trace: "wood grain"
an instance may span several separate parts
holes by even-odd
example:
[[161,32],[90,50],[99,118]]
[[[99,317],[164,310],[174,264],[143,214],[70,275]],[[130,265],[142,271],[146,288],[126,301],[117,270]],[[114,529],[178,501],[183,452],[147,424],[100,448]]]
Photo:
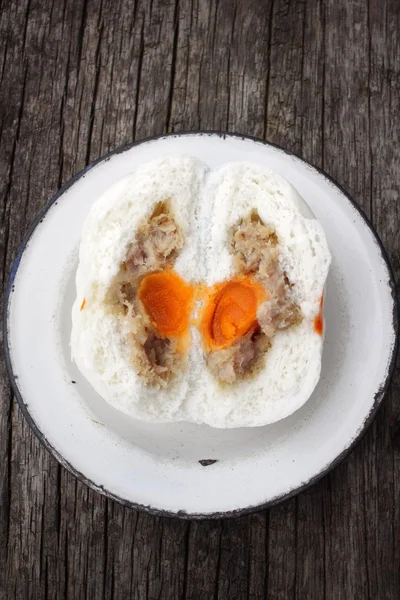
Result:
[[[211,129],[237,131],[266,138],[294,151],[324,169],[347,189],[372,219],[388,251],[397,277],[400,273],[399,197],[400,155],[400,12],[396,0],[307,0],[120,0],[0,0],[0,246],[3,291],[14,255],[30,221],[61,184],[99,155],[133,140],[168,131]],[[400,588],[400,370],[374,424],[353,453],[333,473],[305,493],[268,511],[235,520],[194,522],[158,518],[123,508],[90,490],[57,464],[34,437],[12,398],[3,359],[0,363],[0,600],[51,600],[255,599],[399,600]]]

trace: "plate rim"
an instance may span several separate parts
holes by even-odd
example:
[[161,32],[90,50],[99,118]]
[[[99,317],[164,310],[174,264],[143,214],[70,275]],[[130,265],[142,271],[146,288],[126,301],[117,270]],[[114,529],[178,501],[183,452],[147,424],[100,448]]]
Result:
[[[337,467],[349,455],[364,436],[375,419],[390,385],[396,365],[399,348],[399,325],[400,301],[397,295],[394,272],[388,255],[377,231],[364,211],[347,191],[332,177],[322,169],[295,153],[275,143],[250,135],[232,132],[213,130],[187,130],[149,136],[118,147],[89,163],[74,175],[57,190],[29,226],[18,248],[16,256],[12,262],[4,299],[4,305],[2,321],[3,329],[3,345],[5,353],[5,363],[12,390],[25,419],[35,435],[47,451],[66,469],[89,488],[126,507],[147,512],[156,516],[201,520],[240,517],[269,508],[291,498],[308,489]],[[61,455],[48,440],[35,421],[18,387],[17,378],[13,371],[8,330],[9,326],[9,312],[14,283],[22,257],[34,232],[51,208],[66,191],[93,168],[102,162],[107,162],[113,156],[129,150],[134,147],[151,141],[155,141],[170,137],[191,136],[201,135],[213,136],[225,139],[230,137],[250,141],[274,148],[298,160],[321,175],[332,185],[339,189],[349,202],[356,210],[368,227],[376,241],[388,273],[388,284],[390,288],[393,306],[392,313],[392,326],[395,336],[386,375],[375,394],[373,405],[355,437],[343,451],[321,471],[303,483],[289,491],[262,503],[228,511],[221,511],[213,513],[191,513],[181,510],[176,512],[138,503],[119,496],[100,486],[83,474]]]

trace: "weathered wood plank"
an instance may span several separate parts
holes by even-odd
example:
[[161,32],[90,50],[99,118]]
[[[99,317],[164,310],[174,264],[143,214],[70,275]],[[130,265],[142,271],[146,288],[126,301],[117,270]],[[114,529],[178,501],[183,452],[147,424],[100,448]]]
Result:
[[[4,31],[6,59],[3,63],[1,90],[1,169],[6,186],[2,193],[7,218],[4,255],[6,271],[28,224],[58,184],[59,127],[57,118],[58,107],[53,97],[52,83],[56,78],[56,65],[63,63],[63,56],[57,61],[53,51],[53,33],[48,33],[49,10],[44,12],[37,2],[25,3],[9,3],[2,14],[7,26]],[[57,527],[58,513],[57,496],[59,465],[43,450],[16,407],[10,413],[5,401],[9,392],[2,388],[1,420],[8,418],[9,447],[7,460],[8,474],[2,481],[8,488],[8,495],[1,512],[7,519],[7,534],[4,547],[7,551],[7,566],[3,560],[1,571],[7,578],[5,598],[31,598],[53,593],[51,573],[57,560]],[[2,440],[7,441],[7,433]]]
[[215,598],[218,585],[218,580],[220,560],[220,549],[222,529],[222,522],[191,522],[188,541],[186,598],[189,600],[207,600],[210,598]]
[[[328,1],[325,5],[325,56],[324,91],[325,99],[323,164],[328,173],[339,180],[366,212],[370,213],[371,158],[367,141],[370,135],[368,78],[369,70],[369,45],[368,14],[362,1],[344,5]],[[366,558],[368,550],[365,535],[366,519],[365,502],[371,489],[377,492],[374,483],[375,472],[371,471],[371,479],[368,486],[363,472],[369,449],[374,452],[373,440],[370,433],[346,461],[329,478],[329,491],[324,496],[325,534],[325,587],[327,596],[341,598],[368,597],[369,567]]]
[[[207,2],[203,0],[183,0],[179,14],[179,30],[177,42],[175,80],[175,84],[172,97],[171,116],[171,129],[175,131],[185,129],[214,129],[226,131],[228,123],[229,101],[229,59],[235,8],[235,3],[225,1],[221,2],[214,0]],[[218,40],[215,38],[218,31]]]
[[[400,140],[400,47],[397,33],[400,25],[400,14],[396,3],[390,2],[385,6],[374,0],[369,3],[369,33],[370,55],[369,75],[370,95],[370,133],[368,144],[372,164],[371,175],[371,201],[373,221],[389,254],[398,282],[400,274],[400,240],[399,236],[400,208],[398,187],[395,182],[400,172],[400,158],[397,150]],[[400,496],[400,444],[396,443],[396,431],[400,438],[400,371],[398,368],[392,387],[372,428],[373,442],[365,449],[366,513],[366,534],[369,594],[379,588],[383,599],[390,599],[399,594],[400,568],[400,513],[398,500]]]
[[[324,83],[324,9],[321,3],[315,3],[311,8],[309,3],[297,3],[293,8],[290,2],[275,1],[273,6],[271,36],[271,67],[268,89],[266,132],[267,139],[294,151],[317,166],[321,166],[323,145]],[[299,598],[318,599],[324,597],[325,589],[324,539],[325,531],[323,508],[324,484],[320,484],[297,498],[288,501],[283,506],[271,509],[269,519],[269,539],[268,592],[271,598],[285,599],[289,594]]]

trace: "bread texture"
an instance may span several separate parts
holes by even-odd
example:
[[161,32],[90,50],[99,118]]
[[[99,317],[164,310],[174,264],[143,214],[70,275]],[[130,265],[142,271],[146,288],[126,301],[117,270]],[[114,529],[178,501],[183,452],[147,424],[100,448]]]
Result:
[[[315,331],[315,320],[321,310],[321,301],[331,258],[323,229],[292,185],[280,176],[264,167],[248,163],[231,163],[214,172],[194,157],[170,156],[148,163],[113,185],[94,203],[84,226],[76,278],[77,297],[73,307],[71,345],[73,360],[97,392],[115,408],[135,418],[155,422],[189,421],[224,428],[266,425],[288,416],[305,403],[312,393],[320,377],[323,336]],[[277,242],[277,266],[281,280],[285,279],[289,301],[301,317],[293,320],[292,326],[279,328],[265,342],[256,368],[231,383],[219,379],[211,368],[198,323],[202,308],[201,299],[195,301],[185,351],[172,377],[153,386],[140,370],[142,358],[139,341],[149,325],[145,317],[132,316],[129,309],[117,311],[110,300],[110,291],[136,256],[138,233],[161,210],[167,211],[173,223],[177,248],[168,253],[160,268],[171,268],[186,282],[208,288],[237,276],[240,262],[232,249],[232,237],[246,219],[256,219],[270,227]],[[143,274],[140,266],[135,266],[138,283]]]

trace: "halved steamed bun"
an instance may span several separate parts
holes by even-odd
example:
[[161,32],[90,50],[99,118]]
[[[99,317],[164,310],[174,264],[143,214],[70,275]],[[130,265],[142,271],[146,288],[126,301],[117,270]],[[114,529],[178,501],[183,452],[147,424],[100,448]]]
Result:
[[163,158],[145,165],[113,185],[94,203],[84,227],[76,279],[77,295],[72,314],[72,355],[80,370],[100,395],[114,407],[138,419],[159,422],[186,420],[218,427],[256,426],[274,422],[291,414],[307,401],[319,380],[323,339],[322,296],[331,258],[324,233],[304,201],[286,180],[266,168],[248,163],[233,163],[213,172],[197,159],[184,156]]

